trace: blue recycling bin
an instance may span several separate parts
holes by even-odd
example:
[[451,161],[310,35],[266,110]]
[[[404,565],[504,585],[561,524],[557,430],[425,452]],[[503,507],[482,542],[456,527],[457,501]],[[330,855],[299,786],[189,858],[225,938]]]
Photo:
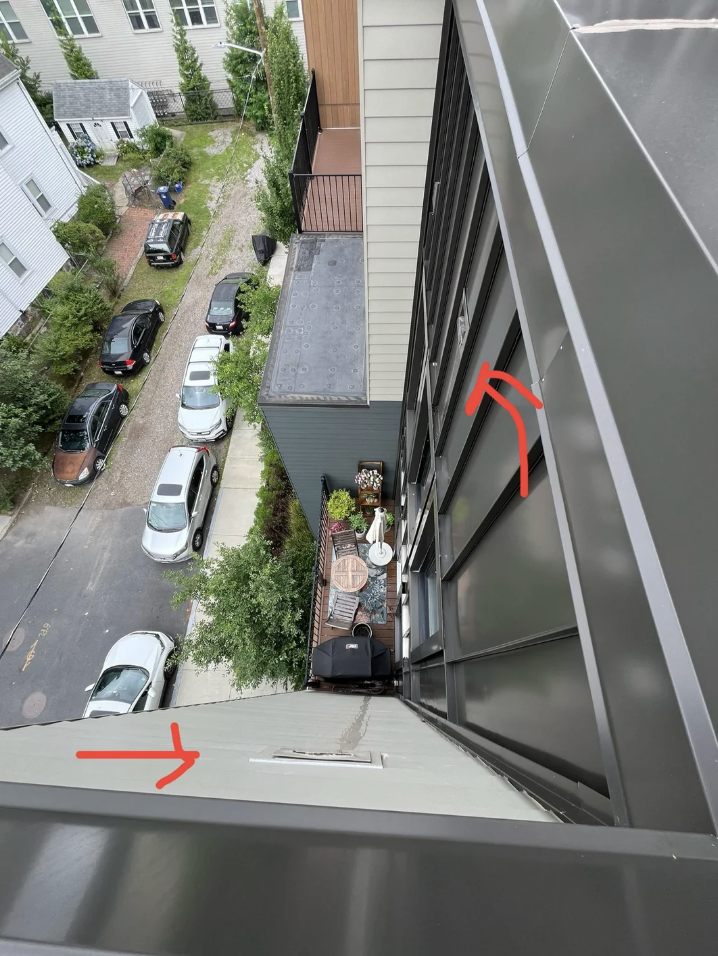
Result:
[[182,181],[178,181],[174,186],[175,192],[178,193],[182,192],[183,188],[183,183]]
[[156,193],[160,198],[164,207],[169,210],[174,209],[176,204],[170,195],[168,186],[161,186],[157,188]]

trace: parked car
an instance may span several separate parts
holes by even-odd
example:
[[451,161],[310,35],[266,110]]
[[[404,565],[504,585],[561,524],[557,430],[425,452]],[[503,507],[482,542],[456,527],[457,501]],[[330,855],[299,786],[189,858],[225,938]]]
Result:
[[105,373],[119,376],[132,374],[148,364],[151,359],[151,349],[160,325],[165,321],[165,316],[159,301],[147,299],[133,301],[124,306],[121,313],[110,320],[102,345],[99,366]]
[[149,224],[144,244],[145,257],[149,265],[155,267],[171,267],[183,265],[184,257],[184,252],[191,229],[191,220],[184,211],[159,213]]
[[250,274],[244,273],[233,273],[226,276],[215,286],[205,320],[205,325],[208,332],[213,333],[240,335],[243,331],[249,316],[241,305],[239,295],[248,283],[252,282],[254,277]]
[[225,436],[233,423],[233,416],[227,416],[228,401],[218,393],[215,361],[222,352],[231,352],[232,346],[229,338],[205,334],[195,339],[184,373],[178,418],[179,428],[183,435],[191,441],[215,441]]
[[176,646],[174,640],[164,633],[155,631],[138,631],[124,636],[115,643],[107,655],[97,682],[86,687],[85,691],[92,691],[82,717],[98,717],[132,712],[151,711],[159,708],[170,668],[166,662]]
[[161,469],[148,506],[146,524],[142,540],[142,550],[155,561],[167,563],[178,563],[189,559],[193,553],[201,550],[204,539],[204,527],[213,489],[219,482],[220,473],[214,457],[207,447],[195,448],[180,446],[170,448]]
[[126,389],[115,383],[100,382],[88,384],[67,411],[56,439],[52,470],[55,480],[69,486],[80,485],[93,479],[103,470],[110,447],[129,411],[129,398]]

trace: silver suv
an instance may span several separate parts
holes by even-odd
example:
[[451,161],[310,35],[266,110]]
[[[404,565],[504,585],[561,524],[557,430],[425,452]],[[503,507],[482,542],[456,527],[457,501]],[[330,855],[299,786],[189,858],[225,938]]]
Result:
[[195,448],[176,446],[170,449],[165,459],[150,500],[142,543],[142,550],[155,561],[166,563],[177,563],[189,559],[193,553],[201,550],[204,539],[204,525],[213,489],[219,482],[220,473],[214,457],[207,447]]
[[228,402],[217,390],[216,360],[222,352],[231,352],[232,345],[228,337],[213,335],[203,335],[195,339],[184,373],[178,418],[179,429],[188,440],[195,442],[215,441],[225,436],[232,425],[233,417],[227,414]]

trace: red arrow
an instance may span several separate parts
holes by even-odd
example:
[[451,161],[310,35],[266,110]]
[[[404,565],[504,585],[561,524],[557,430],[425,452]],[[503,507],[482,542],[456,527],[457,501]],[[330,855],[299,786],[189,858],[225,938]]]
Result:
[[161,789],[177,779],[195,764],[200,755],[199,751],[187,751],[182,747],[178,723],[172,722],[171,727],[173,749],[164,751],[76,751],[76,757],[82,759],[179,759],[183,762],[172,772],[159,780],[156,784],[157,789]]

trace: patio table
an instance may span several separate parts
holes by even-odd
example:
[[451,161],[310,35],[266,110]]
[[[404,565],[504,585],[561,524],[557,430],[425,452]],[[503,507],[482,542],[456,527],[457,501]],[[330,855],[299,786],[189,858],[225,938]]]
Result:
[[339,590],[346,592],[356,592],[362,589],[368,580],[368,568],[365,562],[357,556],[349,555],[339,559],[332,564],[331,578]]

